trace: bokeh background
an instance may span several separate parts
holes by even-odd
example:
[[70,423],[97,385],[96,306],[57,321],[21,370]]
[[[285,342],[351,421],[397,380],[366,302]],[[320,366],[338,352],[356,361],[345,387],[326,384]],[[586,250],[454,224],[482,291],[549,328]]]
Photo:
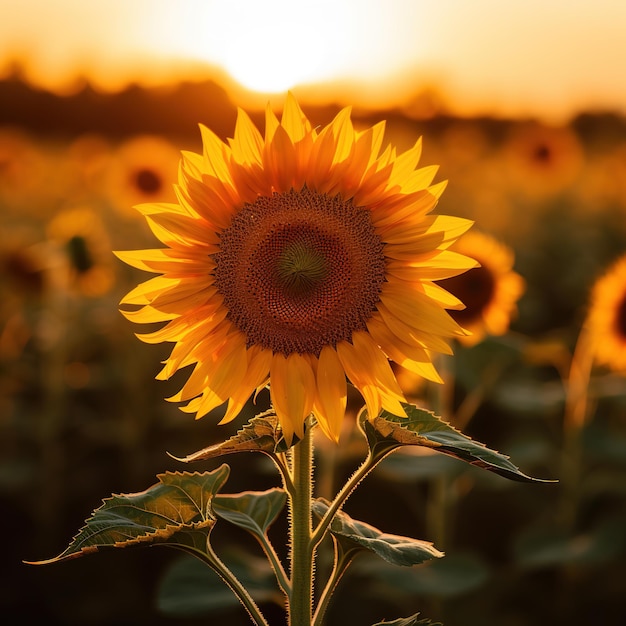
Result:
[[[396,455],[384,463],[349,501],[345,511],[386,531],[435,541],[448,554],[441,562],[393,571],[363,557],[343,582],[329,616],[331,624],[367,624],[420,612],[449,626],[519,626],[617,624],[626,619],[626,387],[621,373],[593,370],[588,420],[572,453],[564,411],[567,370],[596,279],[626,250],[626,9],[621,1],[372,0],[231,2],[132,0],[92,1],[0,0],[0,485],[2,532],[0,614],[10,623],[86,625],[247,623],[243,610],[215,595],[212,616],[185,614],[167,598],[179,555],[163,549],[116,551],[42,568],[21,563],[58,555],[104,496],[147,488],[161,471],[189,469],[165,453],[183,456],[232,434],[244,421],[218,428],[219,411],[197,422],[162,399],[177,391],[180,381],[154,382],[168,346],[142,345],[118,310],[119,299],[145,276],[117,261],[111,250],[153,247],[157,244],[132,206],[143,201],[172,201],[180,150],[200,151],[200,122],[225,139],[232,134],[238,105],[246,108],[261,128],[267,102],[278,111],[291,88],[314,125],[327,124],[342,106],[352,105],[355,124],[362,127],[387,119],[387,139],[403,150],[424,136],[423,164],[440,163],[439,180],[450,180],[437,211],[475,219],[476,228],[510,247],[526,287],[507,333],[457,350],[443,366],[448,375],[446,416],[471,436],[506,454],[529,475],[561,480],[560,484],[515,484],[439,455]],[[361,450],[348,433],[339,449],[320,449],[321,488],[329,488],[349,475]],[[226,458],[233,468],[227,491],[268,488],[278,482],[260,458]],[[246,538],[224,529],[220,542],[248,546]],[[417,387],[414,393],[424,405],[432,401],[432,389]],[[267,608],[275,623],[282,623],[279,608]]]

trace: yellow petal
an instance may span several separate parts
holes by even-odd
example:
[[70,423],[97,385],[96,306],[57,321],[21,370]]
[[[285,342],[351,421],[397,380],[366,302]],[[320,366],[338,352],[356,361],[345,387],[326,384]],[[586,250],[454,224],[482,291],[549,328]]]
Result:
[[448,343],[440,336],[432,333],[421,331],[408,325],[393,314],[381,303],[378,303],[377,309],[381,316],[381,318],[391,331],[395,335],[407,344],[411,345],[415,344],[429,350],[446,354],[452,354],[452,351]]
[[121,313],[129,320],[136,323],[149,323],[167,321],[180,317],[180,313],[165,313],[150,306],[145,306],[137,310],[129,311],[121,310]]
[[461,310],[465,308],[464,302],[442,287],[429,281],[424,281],[419,284],[425,295],[429,297],[432,300],[440,303],[445,309]]
[[272,110],[269,102],[266,107],[265,124],[265,145],[269,144],[272,140],[275,133],[280,124],[276,116]]
[[432,182],[439,169],[439,165],[431,165],[419,169],[413,172],[402,185],[403,191],[408,192],[428,188]]
[[422,151],[422,138],[420,137],[412,148],[397,157],[394,163],[389,182],[389,187],[398,186],[402,187],[406,182],[407,178],[412,175],[420,159]]
[[296,353],[291,354],[287,357],[278,353],[273,355],[270,372],[270,391],[272,402],[284,432],[286,440],[290,441],[293,434],[301,438],[304,433],[304,420],[311,412],[315,396],[315,381],[311,367],[307,360],[302,356]]
[[411,288],[409,283],[401,284],[394,282],[384,283],[380,296],[381,301],[393,315],[408,325],[417,329],[442,336],[452,336],[464,334],[456,323],[442,307],[425,294]]
[[[242,109],[238,108],[235,128],[234,137],[230,144],[234,161],[241,163],[249,164],[256,163],[260,163],[261,159],[263,144],[263,139],[260,133],[246,112]],[[237,181],[232,181],[235,186]]]
[[195,212],[202,216],[206,220],[208,233],[229,227],[236,202],[226,194],[223,188],[219,189],[217,185],[211,183],[211,179],[205,176],[202,181],[186,177],[180,195],[180,202],[189,204]]
[[373,338],[387,355],[391,359],[398,364],[414,373],[434,382],[441,383],[443,382],[432,363],[429,353],[422,347],[405,343],[392,333],[379,316],[375,315],[367,322],[368,329]]
[[363,397],[365,401],[370,418],[376,417],[380,414],[382,407],[382,400],[380,394],[376,388],[367,383],[363,371],[364,364],[353,345],[345,341],[337,343],[336,350],[342,366],[352,384],[356,387]]
[[203,174],[208,173],[213,175],[223,183],[232,185],[228,166],[229,154],[230,149],[215,133],[201,123],[200,127],[203,146],[203,152],[205,168],[203,170]]
[[240,412],[247,401],[255,390],[257,390],[267,382],[272,360],[272,351],[256,345],[250,348],[247,352],[247,368],[246,373],[241,383],[230,397],[227,410],[220,424],[227,423],[236,417]]
[[388,259],[386,268],[388,273],[398,278],[411,282],[417,282],[421,280],[440,280],[458,275],[480,265],[475,259],[449,250],[435,250],[421,255],[411,260],[402,260]]
[[292,92],[288,92],[283,110],[281,124],[288,134],[292,142],[295,143],[303,139],[311,130],[311,124],[302,111]]
[[345,414],[347,401],[347,386],[345,373],[335,349],[331,346],[325,346],[320,353],[317,368],[317,383],[318,399],[321,412],[317,417],[321,428],[330,439],[338,442]]
[[276,130],[270,143],[266,144],[263,156],[263,161],[266,172],[272,182],[273,187],[275,192],[284,192],[290,190],[294,185],[295,169],[296,163],[294,146],[287,132],[281,125]]

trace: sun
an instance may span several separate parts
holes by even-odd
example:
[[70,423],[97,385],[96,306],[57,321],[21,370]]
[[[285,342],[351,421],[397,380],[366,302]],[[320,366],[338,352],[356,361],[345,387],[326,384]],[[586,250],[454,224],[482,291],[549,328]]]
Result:
[[[284,92],[297,85],[311,83],[328,77],[329,69],[340,70],[345,59],[349,43],[344,26],[349,21],[346,7],[326,0],[291,2],[283,0],[266,0],[262,2],[247,2],[197,3],[194,9],[195,20],[188,25],[199,30],[185,39],[194,57],[207,59],[221,67],[238,83],[246,89],[262,93],[275,93]],[[313,25],[332,8],[333,21],[325,21],[322,31]]]

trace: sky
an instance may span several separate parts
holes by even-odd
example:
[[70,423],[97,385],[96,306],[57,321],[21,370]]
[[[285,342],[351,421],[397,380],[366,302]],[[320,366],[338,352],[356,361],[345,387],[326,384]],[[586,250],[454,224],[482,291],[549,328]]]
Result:
[[173,81],[215,78],[229,85],[236,104],[292,89],[301,99],[336,101],[352,100],[367,106],[402,106],[421,91],[435,90],[453,113],[468,115],[535,116],[562,120],[582,110],[612,110],[626,114],[626,2],[619,0],[216,0],[0,0],[0,78],[18,63],[28,80],[43,88],[64,91],[74,89],[81,75],[99,89],[118,90],[135,81],[149,86]]

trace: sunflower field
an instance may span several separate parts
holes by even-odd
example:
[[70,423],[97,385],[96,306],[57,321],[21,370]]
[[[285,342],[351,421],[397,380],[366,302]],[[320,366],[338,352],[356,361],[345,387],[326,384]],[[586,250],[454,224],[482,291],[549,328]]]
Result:
[[[384,460],[344,509],[393,534],[416,534],[446,553],[444,558],[401,570],[361,556],[343,580],[328,612],[328,624],[366,624],[416,612],[449,626],[570,626],[620,623],[626,616],[623,600],[626,582],[626,189],[626,119],[610,113],[588,112],[558,126],[532,119],[458,118],[417,105],[390,111],[351,110],[355,129],[366,129],[386,119],[385,140],[405,152],[422,136],[422,163],[440,165],[435,181],[448,181],[437,212],[475,223],[450,249],[481,264],[439,284],[467,305],[450,315],[473,335],[452,340],[453,353],[434,357],[443,386],[393,366],[403,392],[413,403],[433,410],[471,438],[505,454],[525,473],[551,482],[532,484],[508,481],[429,449],[397,453]],[[13,77],[0,85],[0,485],[4,544],[0,612],[10,624],[30,622],[77,626],[248,624],[247,617],[232,594],[170,550],[114,551],[45,569],[22,563],[60,553],[107,493],[140,492],[161,472],[186,470],[178,458],[234,435],[245,421],[241,416],[219,426],[225,407],[212,408],[200,422],[179,410],[180,402],[164,402],[184,386],[186,373],[174,371],[168,380],[154,380],[168,356],[167,344],[140,345],[134,334],[138,329],[120,314],[120,300],[146,278],[112,252],[156,247],[154,236],[134,206],[144,203],[174,203],[181,151],[202,152],[200,122],[225,140],[232,135],[238,110],[216,83],[187,84],[168,91],[132,87],[113,95],[88,89],[64,97],[33,89]],[[316,472],[320,496],[331,492],[354,472],[364,444],[353,432],[362,400],[350,392],[339,445],[325,437],[317,443]],[[226,557],[248,574],[272,624],[285,623],[280,600],[267,586],[268,564],[241,556],[250,539],[227,527],[216,543],[232,546]],[[233,455],[229,489],[271,489],[276,479],[263,458]],[[300,102],[313,127],[329,125],[341,107],[308,106]],[[265,389],[243,407],[244,419],[270,405]],[[263,129],[264,111],[249,111],[253,123]],[[216,467],[211,460],[198,462],[202,470]],[[214,584],[215,592],[200,594],[199,589]]]

